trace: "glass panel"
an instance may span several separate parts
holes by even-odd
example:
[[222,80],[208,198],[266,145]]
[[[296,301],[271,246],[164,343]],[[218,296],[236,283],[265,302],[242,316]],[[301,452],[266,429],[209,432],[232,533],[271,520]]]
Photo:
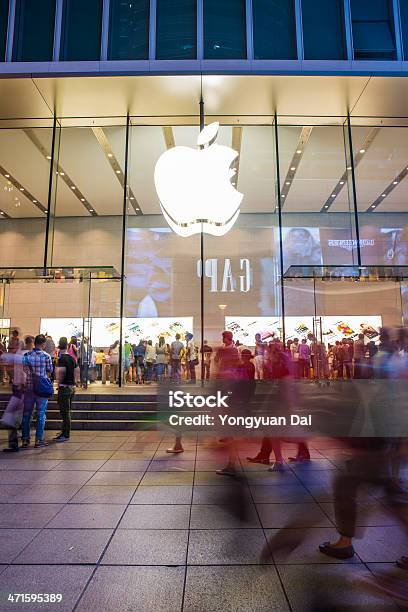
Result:
[[8,18],[8,14],[9,0],[0,0],[0,62],[4,61],[5,57],[6,43],[7,38]]
[[85,3],[81,0],[64,0],[61,41],[61,52],[60,59],[64,61],[95,61],[100,59],[101,35],[103,4],[103,0],[89,0]]
[[224,0],[222,3],[217,0],[204,0],[204,57],[207,59],[241,59],[246,58],[246,32],[245,21],[246,17],[245,4],[245,0]]
[[197,23],[196,2],[192,0],[157,0],[157,28],[156,59],[196,59],[196,54],[197,44],[196,40],[197,34]]
[[293,0],[253,0],[254,59],[297,59],[295,10]]
[[48,190],[50,174],[50,155],[52,143],[52,128],[31,128],[22,129],[0,129],[0,149],[1,153],[0,172],[0,268],[24,266],[43,266],[44,256],[46,221],[48,202]]
[[29,0],[18,0],[16,4],[16,11],[13,50],[13,61],[51,61],[53,57],[53,49],[55,14],[55,0],[38,0],[34,3]]
[[355,153],[355,169],[361,243],[362,265],[397,266],[408,265],[408,229],[406,204],[408,195],[407,170],[408,160],[407,127],[379,127],[374,120],[372,125],[353,126],[353,141]]
[[396,59],[395,41],[395,37],[393,21],[393,12],[391,0],[352,0],[351,5],[353,37],[354,53],[354,58],[363,60],[378,59],[387,60]]
[[[347,159],[345,144],[346,130],[340,125],[310,125],[300,126],[280,125],[279,132],[282,214],[282,230],[284,271],[294,265],[351,265],[357,261],[357,249],[352,201],[349,195],[348,188],[351,183],[351,168]],[[298,301],[301,303],[301,293]]]
[[109,43],[109,51],[108,55],[110,60],[132,60],[147,59],[149,51],[149,0],[119,0],[112,0],[110,4],[110,20]]
[[343,0],[302,0],[302,20],[303,32],[304,54],[305,59],[319,60],[340,59],[346,59],[345,48],[343,5]]

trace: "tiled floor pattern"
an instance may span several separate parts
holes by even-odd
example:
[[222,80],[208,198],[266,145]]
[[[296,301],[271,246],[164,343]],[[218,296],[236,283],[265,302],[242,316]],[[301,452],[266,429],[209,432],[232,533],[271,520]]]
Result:
[[[331,481],[346,455],[340,443],[325,438],[311,442],[312,462],[307,465],[288,465],[284,473],[269,473],[266,467],[248,463],[245,456],[257,453],[256,440],[239,445],[241,478],[237,483],[214,472],[226,462],[225,452],[208,440],[185,439],[185,452],[177,457],[165,453],[172,440],[155,431],[147,432],[74,432],[70,442],[0,457],[0,610],[47,610],[173,612],[183,610],[191,612],[249,612],[299,610],[399,610],[401,605],[369,589],[364,581],[373,574],[391,571],[402,577],[404,572],[392,568],[396,557],[408,553],[407,537],[387,508],[380,491],[361,491],[358,522],[362,537],[356,541],[357,556],[350,561],[337,561],[319,554],[318,544],[335,536]],[[7,602],[8,593],[62,593],[62,604],[29,605]],[[284,448],[286,458],[295,451],[292,444]],[[5,432],[0,433],[4,445]]]

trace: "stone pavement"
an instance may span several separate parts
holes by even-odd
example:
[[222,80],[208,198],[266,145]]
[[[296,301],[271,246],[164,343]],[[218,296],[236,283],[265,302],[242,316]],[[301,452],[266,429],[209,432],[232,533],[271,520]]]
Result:
[[[311,441],[311,464],[288,465],[284,473],[269,473],[266,466],[249,464],[244,457],[255,454],[260,445],[252,440],[239,445],[241,484],[214,472],[226,463],[225,450],[211,448],[209,442],[191,437],[184,442],[185,452],[175,457],[164,452],[173,440],[156,431],[138,432],[74,432],[69,442],[10,455],[0,455],[0,610],[118,611],[173,612],[182,610],[192,612],[250,612],[298,610],[399,610],[401,605],[367,588],[363,579],[388,570],[406,580],[406,572],[394,568],[395,558],[408,553],[407,537],[388,510],[381,491],[365,490],[361,494],[358,522],[363,538],[356,540],[357,555],[350,561],[336,561],[319,553],[318,544],[335,536],[331,481],[348,454],[339,441],[325,439]],[[8,602],[8,593],[62,593],[61,604],[29,604]],[[294,445],[284,445],[284,456],[294,454]],[[2,446],[7,434],[1,431]]]

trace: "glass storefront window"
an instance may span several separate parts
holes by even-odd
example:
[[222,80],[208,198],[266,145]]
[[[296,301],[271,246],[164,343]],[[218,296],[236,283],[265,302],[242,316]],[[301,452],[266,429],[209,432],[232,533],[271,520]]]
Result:
[[134,60],[147,59],[149,52],[149,0],[134,0],[130,2],[127,0],[112,0],[110,4],[110,19],[108,59],[113,60]]
[[391,60],[396,59],[396,55],[395,34],[393,22],[393,8],[391,0],[351,0],[351,7],[354,55],[354,59],[359,60]]
[[304,51],[304,58],[312,60],[341,60],[346,59],[345,47],[344,26],[343,0],[302,0],[302,19]]
[[9,0],[0,0],[0,62],[5,61],[5,55],[7,35],[8,23],[8,18]]
[[207,59],[242,59],[246,58],[246,30],[245,23],[246,19],[245,0],[224,0],[222,3],[217,0],[204,0],[204,57]]
[[406,60],[408,57],[408,0],[399,0],[400,11],[401,31],[403,46],[404,58]]
[[196,2],[192,0],[157,0],[156,59],[162,60],[181,59],[179,60],[195,59],[197,54],[197,15]]
[[95,61],[100,59],[103,0],[88,0],[85,3],[81,0],[64,0],[62,26],[60,60],[65,61]]
[[297,54],[295,13],[293,0],[253,0],[254,55],[255,59],[297,59]]
[[55,0],[39,0],[35,2],[28,0],[18,0],[16,4],[16,19],[14,31],[13,54],[13,61],[51,61],[53,57],[54,25],[55,23]]

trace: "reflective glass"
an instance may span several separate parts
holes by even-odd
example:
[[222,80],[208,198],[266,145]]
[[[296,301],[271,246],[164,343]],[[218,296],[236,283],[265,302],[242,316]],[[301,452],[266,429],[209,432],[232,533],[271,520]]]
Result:
[[352,0],[351,5],[354,54],[354,58],[365,60],[375,59],[388,60],[396,59],[395,40],[395,35],[393,21],[393,13],[391,0]]
[[112,60],[135,60],[148,58],[149,48],[149,0],[112,0],[110,4],[110,15],[109,48],[108,57]]
[[33,2],[29,0],[18,0],[16,4],[16,11],[13,50],[13,61],[51,61],[53,57],[54,25],[55,23],[55,0],[37,0]]
[[8,8],[9,4],[8,0],[0,0],[0,62],[5,59],[5,53],[7,36],[8,16]]
[[204,0],[204,57],[207,59],[241,59],[246,58],[246,34],[245,19],[246,13],[244,0],[223,0],[223,3],[218,0]]
[[402,38],[403,42],[404,56],[405,61],[408,57],[408,0],[400,0],[400,6],[401,28]]
[[192,0],[157,0],[157,8],[156,59],[195,59],[197,46],[196,38],[197,30],[197,23],[196,2]]
[[305,59],[318,60],[328,60],[345,59],[344,29],[343,0],[302,0],[302,17],[304,52]]
[[254,59],[297,59],[295,10],[293,0],[253,0]]
[[61,50],[60,59],[66,61],[95,61],[100,59],[102,14],[103,8],[103,0],[88,0],[85,3],[81,0],[64,0],[61,42]]

